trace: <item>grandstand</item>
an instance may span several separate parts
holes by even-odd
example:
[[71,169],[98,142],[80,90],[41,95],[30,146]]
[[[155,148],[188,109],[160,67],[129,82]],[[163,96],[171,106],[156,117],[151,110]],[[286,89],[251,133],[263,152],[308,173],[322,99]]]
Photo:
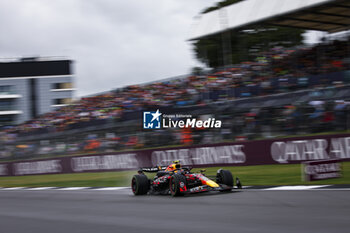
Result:
[[[143,111],[159,109],[167,113],[189,113],[197,117],[210,115],[223,121],[223,127],[219,129],[198,129],[191,131],[191,144],[214,143],[234,140],[268,138],[290,135],[306,134],[330,131],[344,131],[350,129],[350,37],[345,34],[342,38],[323,42],[314,46],[276,47],[258,54],[253,60],[220,68],[198,75],[187,75],[172,79],[162,80],[144,84],[129,86],[93,96],[85,97],[71,105],[63,107],[17,126],[4,129],[0,132],[0,158],[27,158],[51,155],[111,152],[119,150],[143,148],[183,144],[184,131],[177,129],[165,129],[150,131],[142,130],[141,116]],[[299,3],[292,6],[287,4],[283,12],[271,12],[270,17],[262,16],[254,20],[231,25],[229,20],[226,30],[239,30],[256,23],[261,23],[265,21],[279,23],[288,26],[316,29],[307,14],[343,14],[350,9],[347,2],[339,1],[313,0],[315,1],[294,1]],[[339,16],[336,23],[339,27],[329,27],[323,24],[334,25],[334,19],[330,16],[323,18],[317,29],[333,32],[349,29],[349,17]],[[257,4],[255,0],[248,0],[225,8],[229,15],[238,8],[248,9],[246,4]],[[212,31],[207,29],[202,32],[195,31],[194,39],[205,37],[222,32],[222,27]],[[199,27],[213,17],[218,20],[218,12],[212,12],[203,16]],[[287,19],[295,17],[302,19],[308,18],[298,24],[289,23]],[[330,7],[334,7],[333,13],[323,12]],[[281,22],[281,17],[286,20]],[[346,25],[341,27],[337,24]]]
[[302,0],[268,0],[264,1],[256,0],[245,0],[203,15],[199,20],[196,27],[192,32],[190,36],[190,40],[195,40],[232,30],[236,31],[241,30],[250,29],[259,24],[293,27],[311,30],[323,31],[331,33],[345,31],[350,29],[349,19],[350,11],[350,3],[346,0],[312,0],[308,1]]

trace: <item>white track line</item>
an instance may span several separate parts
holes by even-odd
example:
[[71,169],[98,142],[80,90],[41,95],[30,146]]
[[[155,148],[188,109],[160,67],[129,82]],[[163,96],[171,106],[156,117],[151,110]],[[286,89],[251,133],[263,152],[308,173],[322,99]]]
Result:
[[263,189],[266,190],[306,190],[318,188],[330,186],[328,185],[302,185],[298,186],[281,186],[270,188]]
[[2,188],[2,190],[18,190],[26,188],[24,187],[12,187],[8,188]]
[[105,187],[107,188],[102,188],[90,189],[93,190],[103,191],[116,190],[120,190],[130,188],[128,187]]
[[68,187],[66,188],[58,188],[57,190],[69,191],[73,190],[77,190],[88,189],[92,187]]
[[34,191],[37,190],[47,190],[57,188],[55,187],[37,187],[33,188],[27,188],[26,190]]

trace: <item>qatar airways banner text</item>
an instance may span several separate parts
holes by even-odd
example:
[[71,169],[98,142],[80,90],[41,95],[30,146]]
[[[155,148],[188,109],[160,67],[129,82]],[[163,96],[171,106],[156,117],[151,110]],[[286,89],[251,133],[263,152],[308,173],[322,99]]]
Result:
[[241,166],[252,165],[275,164],[301,163],[307,161],[327,160],[332,159],[350,160],[350,134],[343,134],[339,135],[328,135],[282,139],[251,141],[243,142],[200,145],[188,147],[178,147],[163,149],[133,151],[91,155],[64,157],[57,157],[50,159],[8,162],[0,163],[0,176],[17,176],[26,175],[49,174],[91,172],[116,171],[137,169],[140,167],[146,167],[169,164],[174,160],[180,160],[183,165],[195,167],[220,166]]

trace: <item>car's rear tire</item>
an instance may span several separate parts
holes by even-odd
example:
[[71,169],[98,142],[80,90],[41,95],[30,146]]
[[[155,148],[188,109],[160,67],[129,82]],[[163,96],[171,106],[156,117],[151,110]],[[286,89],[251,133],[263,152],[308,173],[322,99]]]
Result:
[[228,186],[233,187],[234,183],[233,185],[233,176],[231,172],[228,170],[224,170],[220,169],[217,171],[216,182],[219,184],[223,184]]
[[183,196],[184,194],[184,190],[186,190],[186,178],[184,175],[180,174],[175,174],[171,176],[169,183],[169,189],[172,196]]
[[146,175],[140,174],[142,175],[134,175],[131,182],[131,187],[134,194],[135,195],[143,195],[147,194],[150,188],[150,183],[148,178]]

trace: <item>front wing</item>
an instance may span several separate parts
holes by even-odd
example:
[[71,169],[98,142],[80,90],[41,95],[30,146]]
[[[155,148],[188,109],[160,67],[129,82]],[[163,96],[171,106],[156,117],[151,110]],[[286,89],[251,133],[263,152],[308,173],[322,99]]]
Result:
[[183,192],[185,194],[198,193],[212,191],[230,191],[234,188],[223,184],[219,186],[221,187],[211,187],[207,185],[198,186],[191,188],[190,188]]

